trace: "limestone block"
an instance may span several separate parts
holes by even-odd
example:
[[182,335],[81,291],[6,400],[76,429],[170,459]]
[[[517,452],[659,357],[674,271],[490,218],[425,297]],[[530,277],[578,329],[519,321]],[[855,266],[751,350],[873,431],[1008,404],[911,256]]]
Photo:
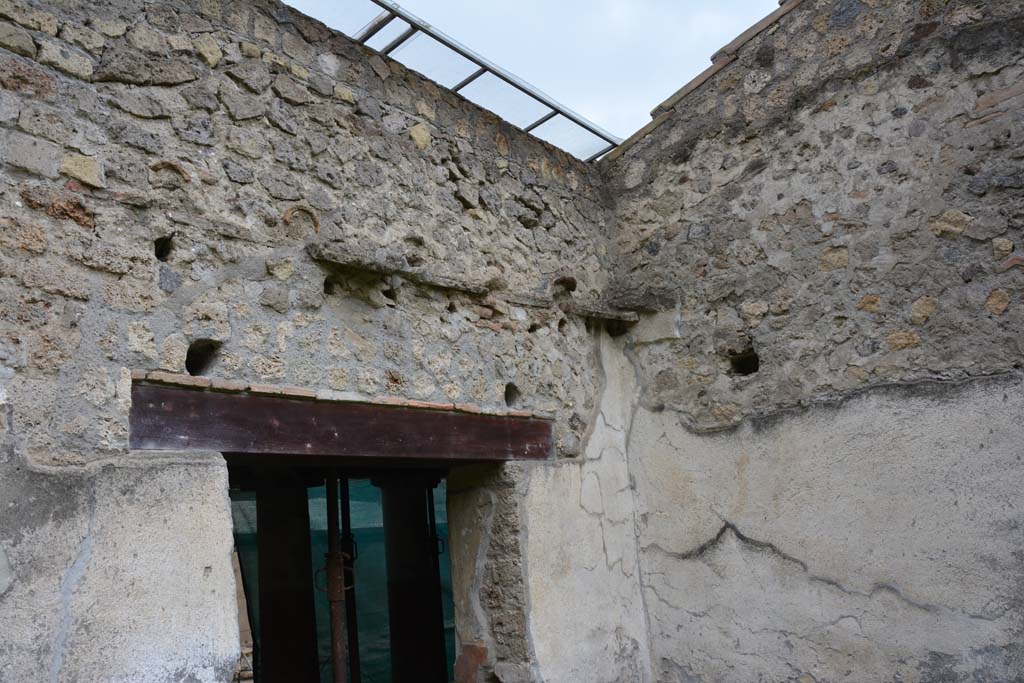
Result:
[[223,57],[223,53],[215,38],[210,33],[204,33],[192,40],[193,46],[196,52],[207,65],[211,67],[216,67]]
[[298,83],[294,80],[284,75],[280,75],[273,81],[273,89],[283,100],[293,105],[304,105],[316,101],[306,88]]
[[97,32],[78,24],[69,24],[63,26],[60,33],[60,38],[68,42],[78,46],[94,54],[101,52],[106,42],[103,34]]
[[409,129],[409,134],[415,145],[421,151],[426,149],[430,146],[431,140],[431,134],[427,126],[421,123],[417,123]]
[[93,187],[102,188],[106,186],[105,176],[102,166],[95,158],[73,153],[65,155],[61,164],[60,172]]
[[268,65],[263,61],[256,59],[247,59],[232,67],[225,72],[228,76],[252,92],[259,94],[266,90],[272,82],[272,77]]
[[127,32],[128,27],[127,23],[120,19],[94,15],[89,18],[88,24],[97,31],[108,37],[114,38],[122,36]]
[[50,142],[14,131],[7,131],[0,139],[0,157],[7,164],[50,178],[58,177],[63,152],[59,146]]
[[21,55],[31,58],[35,58],[36,54],[36,46],[30,34],[20,27],[4,22],[0,22],[0,47]]
[[29,29],[39,31],[56,37],[59,27],[59,22],[56,16],[52,13],[32,6],[23,0],[0,0],[0,18],[8,19]]
[[94,71],[94,64],[92,59],[83,53],[81,53],[65,44],[54,41],[43,41],[40,46],[38,58],[38,62],[52,66],[69,75],[85,80],[89,80]]
[[140,50],[157,54],[164,54],[168,51],[169,47],[166,36],[150,27],[144,23],[138,23],[127,34],[127,40],[130,45]]

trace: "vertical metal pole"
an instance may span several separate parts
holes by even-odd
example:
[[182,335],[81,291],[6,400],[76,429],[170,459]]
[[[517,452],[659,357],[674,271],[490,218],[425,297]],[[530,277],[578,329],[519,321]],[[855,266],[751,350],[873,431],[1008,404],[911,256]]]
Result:
[[345,604],[347,620],[349,671],[351,683],[361,683],[359,643],[356,606],[354,563],[356,556],[356,547],[351,525],[351,518],[349,488],[349,481],[347,477],[340,477],[340,499],[342,526],[341,549],[343,557],[345,584],[348,595]]
[[288,681],[298,683],[318,683],[319,676],[309,515],[306,487],[301,481],[262,481],[257,490],[258,570],[260,625],[260,666],[257,676],[263,682]]
[[338,478],[332,474],[326,480],[327,527],[328,539],[327,568],[327,588],[330,611],[333,683],[347,683],[346,664],[345,607],[345,575],[338,521]]
[[440,542],[437,531],[436,515],[433,488],[427,487],[428,518],[430,535],[433,541],[432,564],[435,584],[438,588],[437,593],[437,619],[440,627],[436,636],[439,640],[437,665],[443,680],[448,680],[446,644],[444,618],[443,602],[441,590],[440,563],[439,557],[440,551]]
[[438,623],[439,585],[434,581],[432,556],[437,553],[429,532],[426,490],[434,485],[425,475],[414,473],[389,475],[373,482],[381,488],[387,574],[390,647],[393,683],[449,683],[446,673],[442,675],[437,664],[443,653],[439,653],[436,634],[444,628]]

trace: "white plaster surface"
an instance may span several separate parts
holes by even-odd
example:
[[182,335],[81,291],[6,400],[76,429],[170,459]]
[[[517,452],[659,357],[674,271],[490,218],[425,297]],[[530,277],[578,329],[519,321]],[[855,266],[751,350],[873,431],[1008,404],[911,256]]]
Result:
[[1024,527],[1021,493],[1024,488],[1024,392],[1020,378],[1010,377],[956,385],[929,384],[876,390],[838,405],[819,406],[745,425],[734,431],[699,436],[681,428],[676,413],[640,411],[634,421],[629,453],[638,492],[642,577],[650,617],[653,661],[660,680],[685,681],[818,680],[868,681],[1017,680],[1024,672],[1021,648]]
[[67,497],[83,499],[81,512],[64,520],[54,519],[20,538],[9,553],[13,572],[10,590],[0,598],[0,621],[13,627],[0,629],[1,681],[159,683],[183,681],[210,683],[230,680],[239,649],[234,579],[230,557],[233,546],[226,469],[219,454],[190,454],[187,463],[150,466],[106,467],[92,475],[68,479]]
[[527,530],[525,552],[530,634],[535,654],[535,676],[541,681],[633,681],[650,680],[646,626],[638,580],[633,496],[625,456],[625,441],[635,393],[633,371],[618,345],[605,335],[601,341],[601,354],[606,380],[599,409],[582,460],[533,468],[523,506],[524,526]]

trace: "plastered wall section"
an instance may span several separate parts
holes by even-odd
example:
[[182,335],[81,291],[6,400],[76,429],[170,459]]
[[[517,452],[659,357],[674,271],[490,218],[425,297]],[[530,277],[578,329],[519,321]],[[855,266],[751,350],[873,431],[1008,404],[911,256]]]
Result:
[[623,351],[623,343],[604,334],[599,340],[604,381],[582,458],[533,468],[529,476],[522,512],[526,536],[524,557],[530,629],[535,655],[535,681],[651,681],[647,620],[640,588],[634,491],[626,454],[637,400],[635,373]]
[[[1023,478],[1020,417],[1024,270],[1018,266],[1024,228],[1022,136],[1024,132],[1022,15],[1018,3],[806,1],[739,49],[733,62],[680,101],[659,127],[604,168],[615,204],[616,270],[609,297],[651,311],[625,345],[637,371],[640,400],[626,453],[636,485],[641,578],[649,622],[653,676],[661,681],[932,681],[1013,680],[1022,676],[1021,517],[1017,500]],[[760,359],[755,373],[732,360],[753,353]]]

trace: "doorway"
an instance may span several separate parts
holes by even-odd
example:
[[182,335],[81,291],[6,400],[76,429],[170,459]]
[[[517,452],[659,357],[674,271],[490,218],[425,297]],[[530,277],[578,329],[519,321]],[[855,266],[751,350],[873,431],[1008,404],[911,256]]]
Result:
[[[215,387],[209,378],[141,372],[133,379],[129,420],[129,445],[139,451],[215,451],[223,454],[228,467],[232,499],[250,508],[249,523],[236,538],[240,549],[255,554],[256,561],[236,562],[244,625],[251,625],[253,672],[261,683],[364,681],[364,641],[373,643],[373,616],[360,617],[365,605],[387,612],[387,657],[391,681],[450,681],[452,673],[452,608],[442,483],[450,467],[547,460],[554,455],[553,421],[520,411],[492,415],[474,407],[391,399],[357,401],[313,399],[308,390],[232,381]],[[379,491],[379,533],[383,538],[383,573],[357,545],[347,549],[345,528],[355,540],[360,532],[352,524],[354,491],[365,484]],[[330,657],[322,656],[325,641],[331,649]],[[326,617],[321,593],[327,593]],[[323,506],[316,491],[323,486]],[[326,528],[326,540],[316,534]]]
[[[452,681],[455,650],[454,619],[443,470],[335,470],[309,465],[254,464],[252,456],[227,455],[236,555],[245,600],[239,600],[241,632],[251,631],[251,643],[243,642],[243,662],[238,679],[267,683],[282,681],[328,683],[339,680],[366,683],[390,683],[394,681]],[[331,574],[332,551],[339,551],[341,571]]]

